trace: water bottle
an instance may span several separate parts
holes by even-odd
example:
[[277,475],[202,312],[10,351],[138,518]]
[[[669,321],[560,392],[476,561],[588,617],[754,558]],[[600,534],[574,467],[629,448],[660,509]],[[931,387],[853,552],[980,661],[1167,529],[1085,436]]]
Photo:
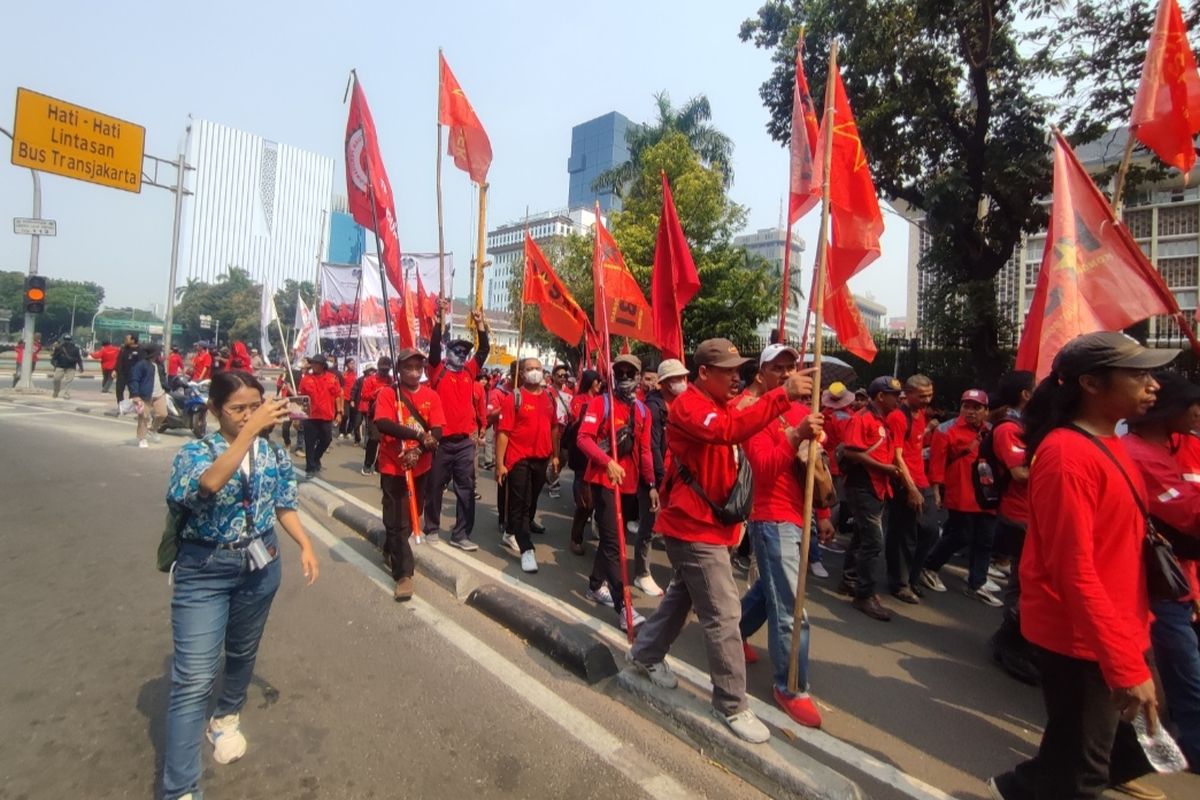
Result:
[[990,465],[986,460],[981,459],[977,462],[976,467],[979,478],[980,485],[985,486],[990,486],[994,484],[995,478],[993,471]]
[[1153,734],[1149,733],[1144,711],[1138,714],[1133,723],[1138,741],[1150,764],[1158,773],[1183,772],[1188,766],[1186,759],[1175,741],[1165,730],[1161,722],[1157,725]]

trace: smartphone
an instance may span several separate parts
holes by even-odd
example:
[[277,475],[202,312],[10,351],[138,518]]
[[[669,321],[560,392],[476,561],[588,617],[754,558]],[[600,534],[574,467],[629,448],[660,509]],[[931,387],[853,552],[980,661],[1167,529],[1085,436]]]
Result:
[[289,418],[293,420],[303,420],[308,418],[310,413],[310,398],[304,395],[287,398],[287,405]]

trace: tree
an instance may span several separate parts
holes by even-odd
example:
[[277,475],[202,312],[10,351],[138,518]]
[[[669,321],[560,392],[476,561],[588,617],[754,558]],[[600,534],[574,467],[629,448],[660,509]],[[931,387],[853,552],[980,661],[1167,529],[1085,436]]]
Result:
[[215,330],[201,329],[199,319],[201,315],[212,316],[214,329],[219,319],[220,341],[229,342],[234,340],[255,341],[259,338],[259,325],[262,287],[252,281],[247,271],[232,265],[226,274],[220,276],[215,284],[199,282],[192,284],[176,307],[174,316],[177,323],[183,326],[185,339],[189,341],[212,338]]
[[631,126],[626,132],[626,142],[630,151],[629,160],[598,175],[591,185],[594,191],[610,190],[623,197],[627,186],[635,180],[640,173],[643,153],[674,133],[683,134],[689,145],[705,165],[719,171],[722,176],[722,187],[727,190],[733,183],[732,161],[733,143],[729,137],[710,124],[712,114],[709,101],[705,95],[696,95],[678,109],[673,107],[666,90],[654,95],[658,117],[653,123]]
[[294,323],[297,304],[296,299],[298,293],[306,304],[311,308],[315,304],[316,291],[311,281],[297,281],[289,278],[275,294],[275,305],[284,329],[290,329]]
[[[76,327],[87,325],[102,304],[105,294],[104,288],[94,282],[65,280],[48,277],[45,311],[35,317],[35,330],[49,340],[54,340],[67,333],[71,333],[71,320],[73,303]],[[17,329],[23,324],[24,306],[23,296],[26,273],[18,271],[0,272],[0,308],[7,308],[13,313],[11,325]]]

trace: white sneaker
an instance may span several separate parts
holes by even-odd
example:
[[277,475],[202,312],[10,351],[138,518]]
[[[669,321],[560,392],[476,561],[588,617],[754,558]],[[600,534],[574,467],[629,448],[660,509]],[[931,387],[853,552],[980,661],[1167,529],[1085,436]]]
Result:
[[987,605],[994,607],[1002,607],[1004,602],[989,590],[986,585],[976,590],[972,591],[968,588],[967,594],[974,597]]
[[534,550],[528,550],[521,554],[521,567],[524,572],[529,573],[538,573],[538,566]]
[[157,443],[161,443],[161,435],[157,433],[152,433],[149,438],[151,442]]
[[811,562],[809,566],[811,574],[815,577],[824,579],[829,577],[829,573],[825,566],[820,562]]
[[770,731],[754,714],[752,710],[748,709],[733,715],[725,716],[713,708],[713,714],[730,728],[737,736],[745,741],[756,744],[768,742],[771,737]]
[[994,564],[989,566],[987,573],[988,577],[991,578],[1000,580],[1008,578],[1011,570],[1007,567],[1001,567]]
[[211,719],[207,731],[207,738],[214,747],[213,759],[220,764],[229,764],[245,755],[247,743],[245,738],[240,731],[238,713],[219,718],[215,717]]
[[996,583],[992,580],[988,579],[985,583],[982,588],[989,592],[994,593],[1002,591],[1001,587]]
[[142,448],[148,448],[150,443],[145,439],[139,439],[137,447]]
[[520,556],[521,552],[515,538],[512,534],[504,534],[501,539],[501,545],[515,555]]
[[920,578],[923,585],[936,592],[946,592],[947,589],[937,572],[929,569],[922,569]]
[[665,661],[654,664],[645,664],[634,659],[630,651],[626,656],[626,660],[640,673],[654,685],[664,689],[675,689],[678,685],[678,680]]
[[410,536],[410,543],[413,545],[420,545],[425,543],[425,536],[421,533],[414,532]]
[[585,597],[592,601],[610,608],[614,608],[615,606],[611,591],[607,583],[603,583],[598,589],[593,590],[589,588],[585,593]]
[[638,521],[630,521],[626,523],[626,530],[629,534],[633,535],[637,535],[640,530],[640,525]]
[[634,585],[647,596],[656,597],[663,596],[664,592],[657,584],[651,575],[648,574],[634,579]]
[[[646,622],[645,617],[634,609],[632,613],[633,625],[635,630],[640,626]],[[623,612],[618,615],[619,622],[618,623],[619,627],[622,632],[628,632],[626,614]]]

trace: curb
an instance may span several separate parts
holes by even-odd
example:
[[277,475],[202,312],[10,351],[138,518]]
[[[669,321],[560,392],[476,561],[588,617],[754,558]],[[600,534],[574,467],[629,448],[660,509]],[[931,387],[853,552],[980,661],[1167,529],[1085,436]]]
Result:
[[722,763],[737,764],[736,774],[771,797],[810,800],[864,800],[859,787],[843,775],[824,765],[775,736],[766,744],[749,744],[731,734],[723,723],[714,718],[711,705],[693,692],[679,689],[669,690],[659,688],[633,670],[627,668],[618,674],[614,685],[619,687],[622,700],[652,721],[665,727]]
[[473,590],[466,599],[466,604],[475,608],[529,641],[533,645],[589,683],[594,684],[617,673],[616,661],[608,647],[593,637],[590,631],[554,614],[501,585],[486,583]]

